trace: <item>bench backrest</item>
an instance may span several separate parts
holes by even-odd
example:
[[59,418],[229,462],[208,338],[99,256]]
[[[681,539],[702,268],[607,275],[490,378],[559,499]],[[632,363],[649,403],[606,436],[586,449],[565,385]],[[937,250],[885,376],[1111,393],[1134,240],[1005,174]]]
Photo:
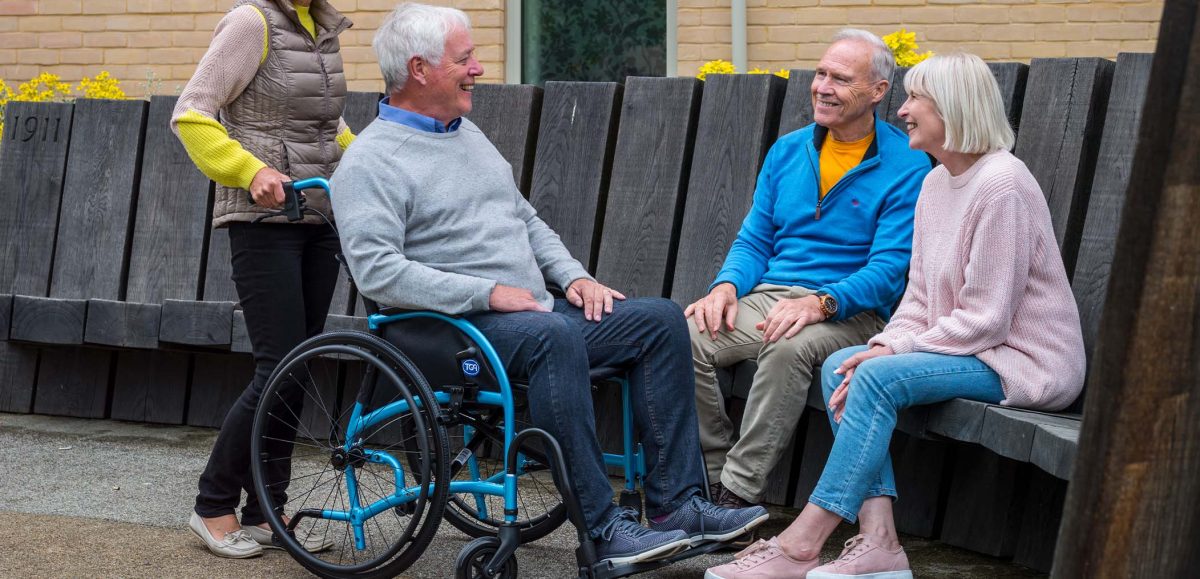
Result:
[[[1122,209],[1130,192],[1130,178],[1136,146],[1136,141],[1148,87],[1153,53],[1123,53],[1118,55],[1112,82],[1086,218],[1082,231],[1072,285],[1079,312],[1085,348],[1090,361],[1098,342],[1100,320],[1107,293]],[[1083,396],[1070,408],[1076,412],[1082,409]]]
[[529,200],[543,221],[556,231],[571,254],[590,271],[594,271],[595,261],[602,231],[611,160],[616,139],[619,113],[623,87],[616,83],[580,82],[552,82],[546,83],[543,100]]
[[74,105],[59,103],[10,102],[5,111],[6,120],[0,146],[0,204],[6,209],[0,213],[0,241],[3,245],[3,258],[0,262],[0,293],[45,296],[48,292],[60,206],[74,111]]
[[706,78],[694,147],[683,220],[670,298],[684,307],[705,294],[709,285],[717,274],[751,204],[759,170],[769,148],[776,139],[785,81],[774,75],[711,75]]
[[477,84],[473,93],[473,107],[468,119],[478,126],[512,167],[515,183],[525,196],[529,196],[535,150],[542,107],[543,89],[532,85]]
[[211,182],[197,168],[170,127],[170,119],[178,96],[154,96],[150,102],[131,250],[126,301],[142,303],[161,303],[164,299],[194,300],[199,297],[205,244],[210,230],[208,219],[212,194]]
[[689,78],[629,77],[626,84],[605,212],[604,234],[601,239],[596,274],[598,279],[632,297],[663,297],[669,294],[677,249],[701,96],[701,81]]
[[1084,215],[1087,206],[1112,75],[1113,62],[1096,58],[1052,58],[1033,60],[1030,66],[1015,154],[1024,162],[1038,181],[1048,201],[1055,232],[1069,277],[1073,274]]

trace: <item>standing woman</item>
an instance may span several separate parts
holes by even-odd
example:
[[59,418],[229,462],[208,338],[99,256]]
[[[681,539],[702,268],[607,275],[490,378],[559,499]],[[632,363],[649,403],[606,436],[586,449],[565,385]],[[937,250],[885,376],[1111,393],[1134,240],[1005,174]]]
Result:
[[[229,227],[233,276],[252,346],[256,373],[227,415],[199,483],[199,492],[189,526],[216,556],[236,558],[257,557],[271,542],[271,534],[254,491],[249,459],[250,433],[256,406],[272,370],[293,347],[322,330],[339,270],[335,258],[339,245],[335,231],[317,215],[306,215],[302,222],[288,223],[283,216],[254,221],[284,203],[283,182],[319,176],[329,178],[353,136],[341,118],[346,91],[338,35],[352,24],[325,0],[239,0],[217,25],[212,42],[180,97],[172,117],[172,127],[199,169],[218,184],[213,211],[213,228]],[[307,205],[332,218],[329,199],[322,193],[309,195]],[[239,521],[235,514],[243,489],[249,495]],[[304,543],[311,551],[329,547],[315,538]]]
[[[1015,140],[1006,119],[998,86],[988,67],[976,55],[937,55],[915,66],[904,79],[909,98],[898,113],[906,121],[911,147],[932,154],[941,164],[926,176],[916,208],[909,282],[901,304],[886,327],[866,345],[844,349],[829,357],[822,368],[822,384],[835,440],[821,477],[804,510],[781,535],[748,547],[731,563],[707,570],[708,579],[833,578],[911,579],[912,575],[895,529],[892,506],[897,495],[888,447],[899,409],[957,398],[1050,411],[1066,408],[1079,394],[1084,382],[1085,357],[1077,309],[1053,232],[1049,210],[1038,183],[1021,161],[1008,152]],[[818,558],[823,544],[842,520],[859,523],[861,533],[850,540],[839,558],[821,567]]]

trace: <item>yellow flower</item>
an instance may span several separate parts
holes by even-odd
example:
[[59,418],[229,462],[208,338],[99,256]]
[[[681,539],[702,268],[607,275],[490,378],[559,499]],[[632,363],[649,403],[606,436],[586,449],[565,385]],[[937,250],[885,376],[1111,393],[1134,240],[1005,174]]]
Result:
[[110,76],[107,71],[103,71],[93,78],[84,77],[80,82],[76,90],[82,93],[82,98],[113,99],[125,99],[126,95],[120,87],[118,80]]
[[774,73],[775,75],[785,79],[790,79],[790,69],[780,69]]
[[697,74],[697,78],[703,81],[708,74],[732,74],[736,72],[734,65],[727,61],[717,59],[706,63],[699,68],[699,74]]
[[747,74],[771,74],[770,70],[758,68],[759,67],[755,67],[748,71],[747,70]]
[[918,47],[915,33],[901,29],[883,37],[883,41],[892,51],[898,66],[903,67],[911,67],[934,55],[930,50],[923,53],[917,53]]

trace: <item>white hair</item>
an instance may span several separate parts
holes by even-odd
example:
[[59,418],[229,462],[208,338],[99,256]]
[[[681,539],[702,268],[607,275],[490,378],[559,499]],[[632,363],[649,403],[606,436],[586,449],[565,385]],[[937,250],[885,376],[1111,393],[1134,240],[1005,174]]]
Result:
[[896,65],[894,56],[891,50],[881,38],[871,32],[859,29],[847,28],[841,30],[833,36],[832,43],[847,40],[855,40],[867,43],[872,47],[873,51],[871,62],[875,80],[886,80],[891,82],[891,78]]
[[447,36],[457,28],[470,32],[470,18],[460,9],[406,2],[399,5],[392,11],[380,26],[373,39],[372,46],[377,56],[386,87],[387,92],[401,90],[408,79],[408,63],[415,56],[435,66],[442,61]]
[[904,87],[908,93],[928,97],[933,103],[945,126],[945,141],[942,147],[948,151],[972,154],[983,154],[1002,149],[1011,149],[1015,141],[1015,135],[1008,121],[999,87],[992,72],[982,59],[973,54],[959,52],[935,55],[913,67],[905,76]]

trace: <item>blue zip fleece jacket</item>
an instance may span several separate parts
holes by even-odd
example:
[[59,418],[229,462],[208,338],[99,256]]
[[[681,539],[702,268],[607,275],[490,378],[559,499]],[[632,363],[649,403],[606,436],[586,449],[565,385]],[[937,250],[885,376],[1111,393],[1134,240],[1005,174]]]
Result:
[[927,154],[909,149],[907,135],[876,117],[874,139],[862,162],[843,176],[821,201],[819,197],[819,150],[829,130],[814,124],[781,137],[769,150],[758,179],[753,204],[712,286],[729,281],[736,287],[739,299],[760,283],[803,287],[831,294],[840,306],[833,320],[842,320],[873,308],[885,321],[902,293],[911,252],[914,209],[923,180],[932,167]]

